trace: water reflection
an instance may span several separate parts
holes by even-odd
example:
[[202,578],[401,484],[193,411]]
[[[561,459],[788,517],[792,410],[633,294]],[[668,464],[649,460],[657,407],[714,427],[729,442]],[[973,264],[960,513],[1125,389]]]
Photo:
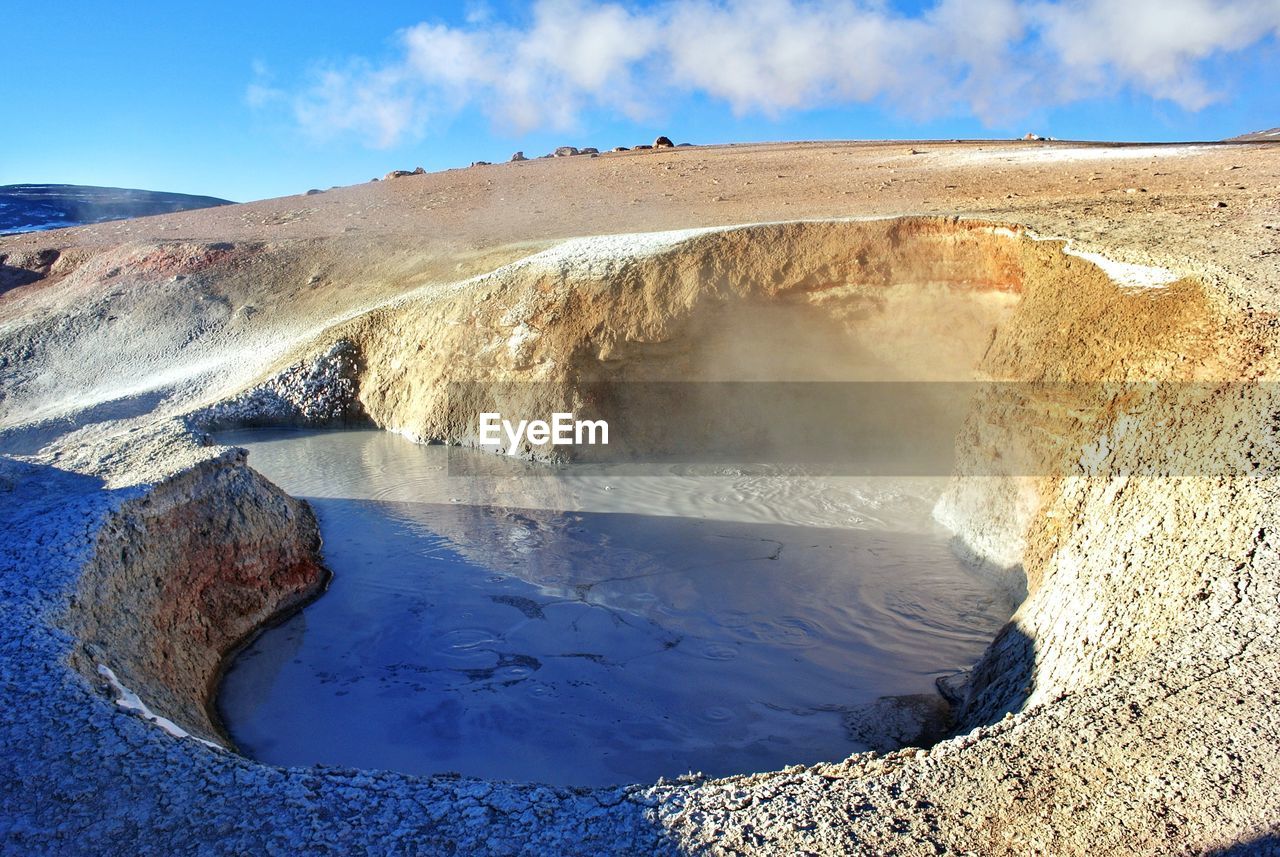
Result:
[[232,666],[219,699],[232,735],[250,755],[276,764],[333,764],[589,785],[643,780],[695,770],[719,775],[841,757],[862,749],[843,732],[841,710],[889,694],[929,692],[934,675],[974,662],[1013,607],[1005,597],[960,564],[928,517],[929,497],[907,487],[866,480],[711,479],[688,476],[557,478],[448,478],[443,449],[416,446],[385,433],[351,432],[319,434],[253,432],[223,439],[250,446],[252,464],[286,489],[311,500],[321,521],[326,558],[336,575],[331,591],[297,617],[263,635]]

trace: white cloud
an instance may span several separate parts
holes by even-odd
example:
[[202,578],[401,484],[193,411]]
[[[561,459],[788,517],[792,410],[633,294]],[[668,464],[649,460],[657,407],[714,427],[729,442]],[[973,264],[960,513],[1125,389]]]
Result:
[[358,134],[372,146],[387,147],[422,133],[424,125],[431,114],[427,107],[421,81],[400,65],[377,68],[357,64],[344,71],[330,70],[321,72],[315,85],[295,98],[293,107],[296,118],[307,131],[320,139],[349,133]]
[[474,26],[488,23],[493,18],[494,14],[492,9],[488,3],[481,0],[469,0],[465,5],[465,19],[467,23]]
[[245,102],[254,109],[265,107],[273,103],[287,100],[288,92],[270,85],[273,76],[267,64],[260,60],[254,60],[251,65],[254,80],[246,87],[245,96]]
[[[634,118],[654,115],[669,98],[693,91],[728,103],[737,113],[775,115],[792,110],[880,100],[899,111],[924,118],[961,112],[998,123],[1046,106],[1127,89],[1197,110],[1221,96],[1198,73],[1201,61],[1216,54],[1240,50],[1280,32],[1280,0],[941,0],[917,16],[902,15],[880,0],[673,0],[644,8],[590,0],[537,0],[523,27],[496,22],[485,4],[472,4],[467,24],[458,28],[422,22],[398,34],[399,57],[377,66],[364,61],[319,73],[311,86],[291,97],[295,118],[318,136],[357,134],[373,145],[387,146],[422,134],[428,124],[473,105],[513,131],[573,128],[584,111],[600,108]],[[248,100],[259,105],[279,101],[279,91],[258,81],[249,88]]]
[[1030,9],[1040,32],[1041,43],[1061,66],[1067,95],[1104,86],[1109,77],[1145,93],[1172,101],[1188,109],[1201,109],[1218,97],[1195,71],[1197,62],[1215,53],[1239,50],[1280,30],[1280,0],[1123,0],[1079,0],[1075,2],[1039,3]]
[[285,91],[255,82],[248,85],[245,92],[245,102],[252,108],[261,108],[287,99],[288,95]]

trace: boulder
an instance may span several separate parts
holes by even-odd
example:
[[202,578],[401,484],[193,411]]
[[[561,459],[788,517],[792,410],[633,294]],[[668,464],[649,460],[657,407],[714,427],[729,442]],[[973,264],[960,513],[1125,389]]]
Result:
[[555,149],[554,154],[555,157],[565,157],[577,155],[579,154],[579,150],[575,147],[571,146],[562,146]]
[[522,151],[517,151],[511,156],[510,161],[515,162],[528,160]]
[[613,152],[623,152],[630,151],[629,147],[621,146],[617,146],[612,149]]
[[392,170],[383,177],[389,180],[414,175],[413,172],[405,170]]
[[421,166],[418,166],[413,170],[412,175],[422,175],[426,173],[425,169]]
[[491,162],[484,161],[475,161],[470,164],[471,168],[472,167],[486,166],[491,164]]
[[599,150],[594,147],[586,147],[580,150],[579,154],[589,155],[594,154],[598,154]]
[[635,150],[650,150],[654,148],[653,146],[646,144],[639,144],[634,147]]
[[671,139],[665,136],[658,136],[653,143],[653,148],[674,148],[674,144]]

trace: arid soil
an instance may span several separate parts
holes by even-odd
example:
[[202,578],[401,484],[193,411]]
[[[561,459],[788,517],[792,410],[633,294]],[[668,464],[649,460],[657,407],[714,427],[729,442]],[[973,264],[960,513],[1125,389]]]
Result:
[[[363,851],[958,854],[1267,853],[1277,840],[1280,667],[1274,423],[1280,240],[1280,149],[1266,143],[1135,146],[986,142],[895,142],[703,147],[529,161],[393,179],[312,195],[0,239],[0,492],[10,531],[0,543],[0,595],[11,618],[0,633],[1,835],[17,851],[276,850]],[[368,422],[421,439],[465,438],[443,395],[451,380],[540,381],[540,403],[571,400],[583,381],[708,378],[972,380],[1066,384],[1067,388],[1001,386],[976,399],[957,445],[962,464],[1020,457],[1015,479],[956,479],[935,512],[955,533],[957,549],[1026,585],[1029,596],[966,681],[950,687],[954,736],[932,745],[723,780],[698,778],[596,791],[325,769],[276,770],[171,734],[118,707],[96,667],[106,665],[153,710],[198,737],[219,738],[203,707],[220,658],[267,617],[319,592],[325,579],[310,511],[257,476],[235,452],[201,445],[213,425]],[[1113,384],[1159,382],[1145,398]]]

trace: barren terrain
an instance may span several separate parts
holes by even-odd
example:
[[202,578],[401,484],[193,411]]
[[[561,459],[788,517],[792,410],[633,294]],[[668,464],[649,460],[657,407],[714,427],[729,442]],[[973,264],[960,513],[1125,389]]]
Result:
[[[1279,844],[1280,781],[1273,764],[1280,733],[1280,566],[1274,425],[1280,276],[1280,149],[1268,143],[1153,145],[993,142],[791,143],[685,148],[527,161],[398,178],[301,196],[0,239],[0,498],[8,529],[0,544],[0,743],[0,836],[16,852],[179,851],[201,842],[225,852],[437,850],[470,853],[1265,853]],[[207,703],[222,658],[264,621],[322,591],[325,575],[312,513],[252,471],[239,451],[207,445],[206,430],[223,425],[369,423],[422,440],[462,439],[443,400],[452,380],[542,381],[549,401],[572,400],[582,382],[736,374],[749,350],[788,381],[823,374],[1084,384],[1068,396],[998,391],[976,399],[957,447],[962,460],[988,461],[1016,448],[1033,463],[1014,480],[955,480],[935,511],[968,556],[1026,582],[1028,597],[962,686],[952,687],[953,736],[936,744],[753,775],[586,790],[349,770],[272,768],[173,733],[222,742]],[[101,665],[174,728],[164,729],[124,709]],[[1106,385],[1159,381],[1141,402]]]

